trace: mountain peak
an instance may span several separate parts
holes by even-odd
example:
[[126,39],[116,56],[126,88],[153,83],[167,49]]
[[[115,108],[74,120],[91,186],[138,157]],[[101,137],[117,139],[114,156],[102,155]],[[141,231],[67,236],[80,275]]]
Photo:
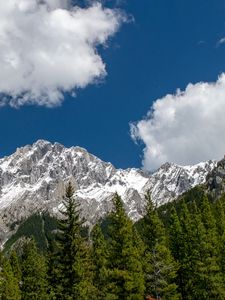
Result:
[[76,190],[76,196],[80,202],[82,207],[82,215],[87,220],[87,224],[94,224],[98,219],[103,217],[112,207],[111,199],[116,191],[122,197],[127,213],[133,220],[137,220],[143,215],[145,205],[144,194],[148,189],[151,191],[153,200],[159,204],[168,202],[197,184],[205,182],[206,173],[212,170],[214,166],[213,162],[202,163],[201,168],[197,165],[195,166],[183,167],[168,163],[165,164],[153,174],[149,174],[139,169],[132,168],[127,170],[117,169],[110,163],[106,163],[90,153],[82,147],[75,147],[67,148],[59,143],[51,143],[45,140],[39,140],[33,144],[20,148],[13,154],[0,160],[0,223],[3,237],[7,236],[10,232],[9,225],[14,222],[18,223],[30,216],[33,213],[47,210],[50,214],[55,215],[59,214],[59,210],[65,191],[65,185],[68,181],[72,182]]
[[48,144],[52,145],[52,143],[46,140],[42,139],[39,139],[35,142],[34,142],[32,146],[37,146],[42,147],[46,145],[50,145]]

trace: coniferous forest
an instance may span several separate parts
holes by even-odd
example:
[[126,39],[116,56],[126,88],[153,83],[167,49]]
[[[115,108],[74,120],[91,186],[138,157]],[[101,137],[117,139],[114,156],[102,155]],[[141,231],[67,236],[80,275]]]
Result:
[[206,194],[203,187],[199,186],[188,192],[177,200],[157,208],[151,200],[151,195],[147,191],[145,217],[134,224],[127,215],[123,206],[122,200],[116,193],[113,199],[113,211],[109,213],[106,219],[93,227],[91,231],[84,228],[85,221],[80,216],[80,207],[74,196],[73,186],[68,184],[64,201],[64,208],[61,212],[62,218],[56,222],[57,228],[47,240],[47,249],[41,249],[35,237],[24,238],[19,247],[15,248],[11,247],[2,252],[0,259],[0,295],[2,300],[48,300],[76,300],[97,299],[102,300],[181,299],[218,299],[225,299],[225,197],[215,200]]

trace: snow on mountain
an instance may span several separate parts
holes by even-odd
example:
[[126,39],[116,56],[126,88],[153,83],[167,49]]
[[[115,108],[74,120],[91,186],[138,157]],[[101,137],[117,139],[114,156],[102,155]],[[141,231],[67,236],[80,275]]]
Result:
[[149,174],[141,170],[132,168],[124,170],[115,168],[111,163],[104,162],[84,149],[79,147],[66,148],[62,145],[58,143],[51,144],[49,141],[39,140],[35,143],[18,149],[15,153],[10,156],[0,159],[0,238],[4,239],[6,235],[10,232],[10,224],[15,224],[26,218],[33,213],[39,211],[46,211],[57,215],[65,190],[65,185],[69,180],[74,184],[76,191],[76,195],[81,204],[83,216],[86,218],[88,224],[93,224],[98,219],[104,216],[112,207],[111,199],[115,192],[122,196],[128,215],[135,220],[139,219],[144,213],[144,193],[150,188],[153,200],[159,204],[166,203],[192,187],[205,181],[206,174],[214,168],[216,162],[210,161],[192,166],[187,166],[183,167],[174,164],[166,163],[153,174]]

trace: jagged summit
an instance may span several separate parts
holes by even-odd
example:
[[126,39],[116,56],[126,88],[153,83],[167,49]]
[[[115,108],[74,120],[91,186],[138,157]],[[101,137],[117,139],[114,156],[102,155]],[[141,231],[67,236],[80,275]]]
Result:
[[57,214],[62,201],[65,189],[65,183],[71,180],[76,189],[76,194],[81,204],[83,215],[89,224],[93,224],[98,219],[104,216],[111,208],[111,198],[116,191],[122,196],[128,214],[132,219],[136,220],[142,216],[144,211],[144,194],[148,188],[151,190],[154,201],[160,204],[167,202],[194,186],[205,181],[206,174],[214,168],[215,162],[211,161],[192,166],[183,167],[174,164],[166,163],[154,173],[150,174],[138,169],[132,168],[124,170],[115,168],[112,164],[101,160],[84,149],[80,147],[75,147],[67,148],[58,143],[53,143],[43,140],[39,140],[33,144],[17,149],[15,153],[9,156],[0,159],[0,227],[3,239],[9,231],[10,224],[21,221],[29,216],[34,212],[46,210],[53,214]]

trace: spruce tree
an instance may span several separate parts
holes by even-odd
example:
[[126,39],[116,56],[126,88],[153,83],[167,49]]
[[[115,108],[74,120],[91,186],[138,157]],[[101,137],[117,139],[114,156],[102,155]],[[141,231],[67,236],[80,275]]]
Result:
[[191,294],[194,288],[194,273],[196,261],[198,260],[198,253],[194,246],[196,242],[196,240],[194,232],[194,228],[193,219],[187,206],[185,202],[183,202],[181,206],[180,225],[181,223],[182,231],[182,237],[181,241],[182,245],[182,255],[180,263],[182,267],[183,273],[183,281],[184,293],[183,295],[184,299],[191,299]]
[[[175,246],[177,244],[179,245],[180,253],[177,257],[179,264],[179,268],[178,272],[180,285],[179,286],[182,295],[182,299],[199,299],[199,294],[204,299],[205,291],[204,293],[205,285],[205,279],[203,270],[204,264],[201,252],[204,247],[204,227],[198,214],[197,208],[194,200],[192,198],[192,205],[191,214],[184,200],[181,205],[180,222],[181,230],[179,229],[180,234],[176,237],[180,240],[175,242]],[[173,234],[175,240],[175,235]]]
[[223,279],[225,283],[225,214],[224,201],[224,197],[223,197],[217,201],[216,204],[215,208],[216,212],[216,220],[218,236],[219,246],[220,259],[220,263],[221,271],[223,275]]
[[59,270],[57,271],[58,275],[58,285],[56,291],[55,291],[57,299],[74,299],[85,300],[93,297],[94,289],[92,282],[92,265],[90,251],[87,241],[82,235],[81,233],[84,220],[81,219],[79,205],[74,196],[74,190],[70,182],[67,187],[64,202],[64,210],[61,211],[63,217],[58,224],[58,234],[56,235],[56,239],[58,248],[58,252],[56,256],[56,260],[58,263]]
[[35,243],[33,239],[27,241],[24,245],[23,249],[22,262],[22,300],[37,300],[41,299],[44,300],[50,299],[47,292],[47,268],[45,259],[43,255],[39,254]]
[[192,273],[190,279],[192,283],[193,287],[189,295],[189,299],[208,299],[210,295],[208,290],[210,278],[210,274],[208,274],[208,269],[211,258],[209,261],[207,257],[208,245],[206,239],[206,232],[201,218],[201,214],[194,200],[192,204],[191,214],[192,226],[193,238],[191,246],[192,248],[192,258],[193,266]]
[[121,199],[119,195],[116,193],[113,199],[114,209],[110,216],[111,223],[109,231],[109,273],[107,287],[108,285],[108,293],[106,299],[121,299],[125,300],[138,299],[143,299],[144,293],[144,279],[141,262],[141,257],[134,239],[134,234],[132,221],[127,216]]
[[16,252],[17,251],[13,250],[10,255],[10,264],[14,275],[17,279],[20,284],[21,280],[22,275],[20,263]]
[[108,268],[108,263],[109,256],[107,244],[99,224],[96,224],[93,229],[91,234],[92,238],[92,253],[94,269],[94,276],[93,281],[97,291],[96,292],[97,299],[102,300],[106,299],[107,295],[107,290]]
[[[220,299],[224,299],[224,291],[222,279],[217,260],[218,259],[215,254],[217,250],[212,247],[216,247],[215,240],[212,233],[209,228],[214,229],[214,220],[206,220],[206,215],[213,217],[207,202],[203,198],[202,212],[198,210],[194,200],[192,203],[191,209],[191,213],[184,201],[181,207],[180,222],[178,222],[177,215],[173,211],[172,227],[170,227],[170,240],[172,253],[179,263],[178,275],[179,277],[179,287],[182,295],[182,299]],[[209,235],[213,239],[209,240]],[[177,241],[176,238],[176,233],[177,235]]]
[[52,300],[62,299],[62,291],[63,289],[61,283],[61,267],[60,269],[61,261],[60,254],[59,249],[58,249],[54,240],[50,240],[48,241],[47,262],[47,270],[48,286],[48,290],[49,298]]
[[165,229],[161,221],[158,216],[156,208],[152,202],[150,192],[147,192],[146,197],[146,214],[144,218],[142,233],[143,238],[145,243],[145,261],[144,266],[146,285],[146,294],[152,295],[158,299],[178,299],[177,287],[175,283],[176,271],[177,267],[173,258],[167,245],[166,234]]
[[206,230],[208,238],[215,247],[214,248],[215,251],[219,251],[217,250],[218,242],[218,237],[217,233],[216,222],[214,214],[213,215],[211,204],[210,204],[207,196],[205,194],[201,202],[201,213],[202,221]]
[[3,300],[20,300],[21,298],[21,293],[18,279],[16,277],[13,272],[12,268],[9,261],[6,259],[2,259],[1,269],[0,276],[0,291],[1,289],[0,296],[1,296],[0,299]]
[[168,230],[169,234],[169,247],[172,255],[176,262],[178,268],[177,269],[176,284],[177,282],[178,289],[182,297],[182,299],[185,299],[186,293],[185,285],[184,270],[183,261],[184,257],[185,257],[183,244],[184,242],[182,230],[179,218],[177,214],[177,212],[174,206],[171,207],[170,213],[169,226]]
[[202,247],[200,248],[201,252],[201,257],[203,261],[204,265],[203,271],[205,275],[205,290],[208,298],[225,299],[225,288],[223,280],[222,273],[220,265],[220,244],[217,231],[215,218],[213,214],[212,209],[207,197],[206,196],[202,198],[201,211],[201,217],[203,225],[205,229],[205,235],[202,234],[201,236],[203,239]]

